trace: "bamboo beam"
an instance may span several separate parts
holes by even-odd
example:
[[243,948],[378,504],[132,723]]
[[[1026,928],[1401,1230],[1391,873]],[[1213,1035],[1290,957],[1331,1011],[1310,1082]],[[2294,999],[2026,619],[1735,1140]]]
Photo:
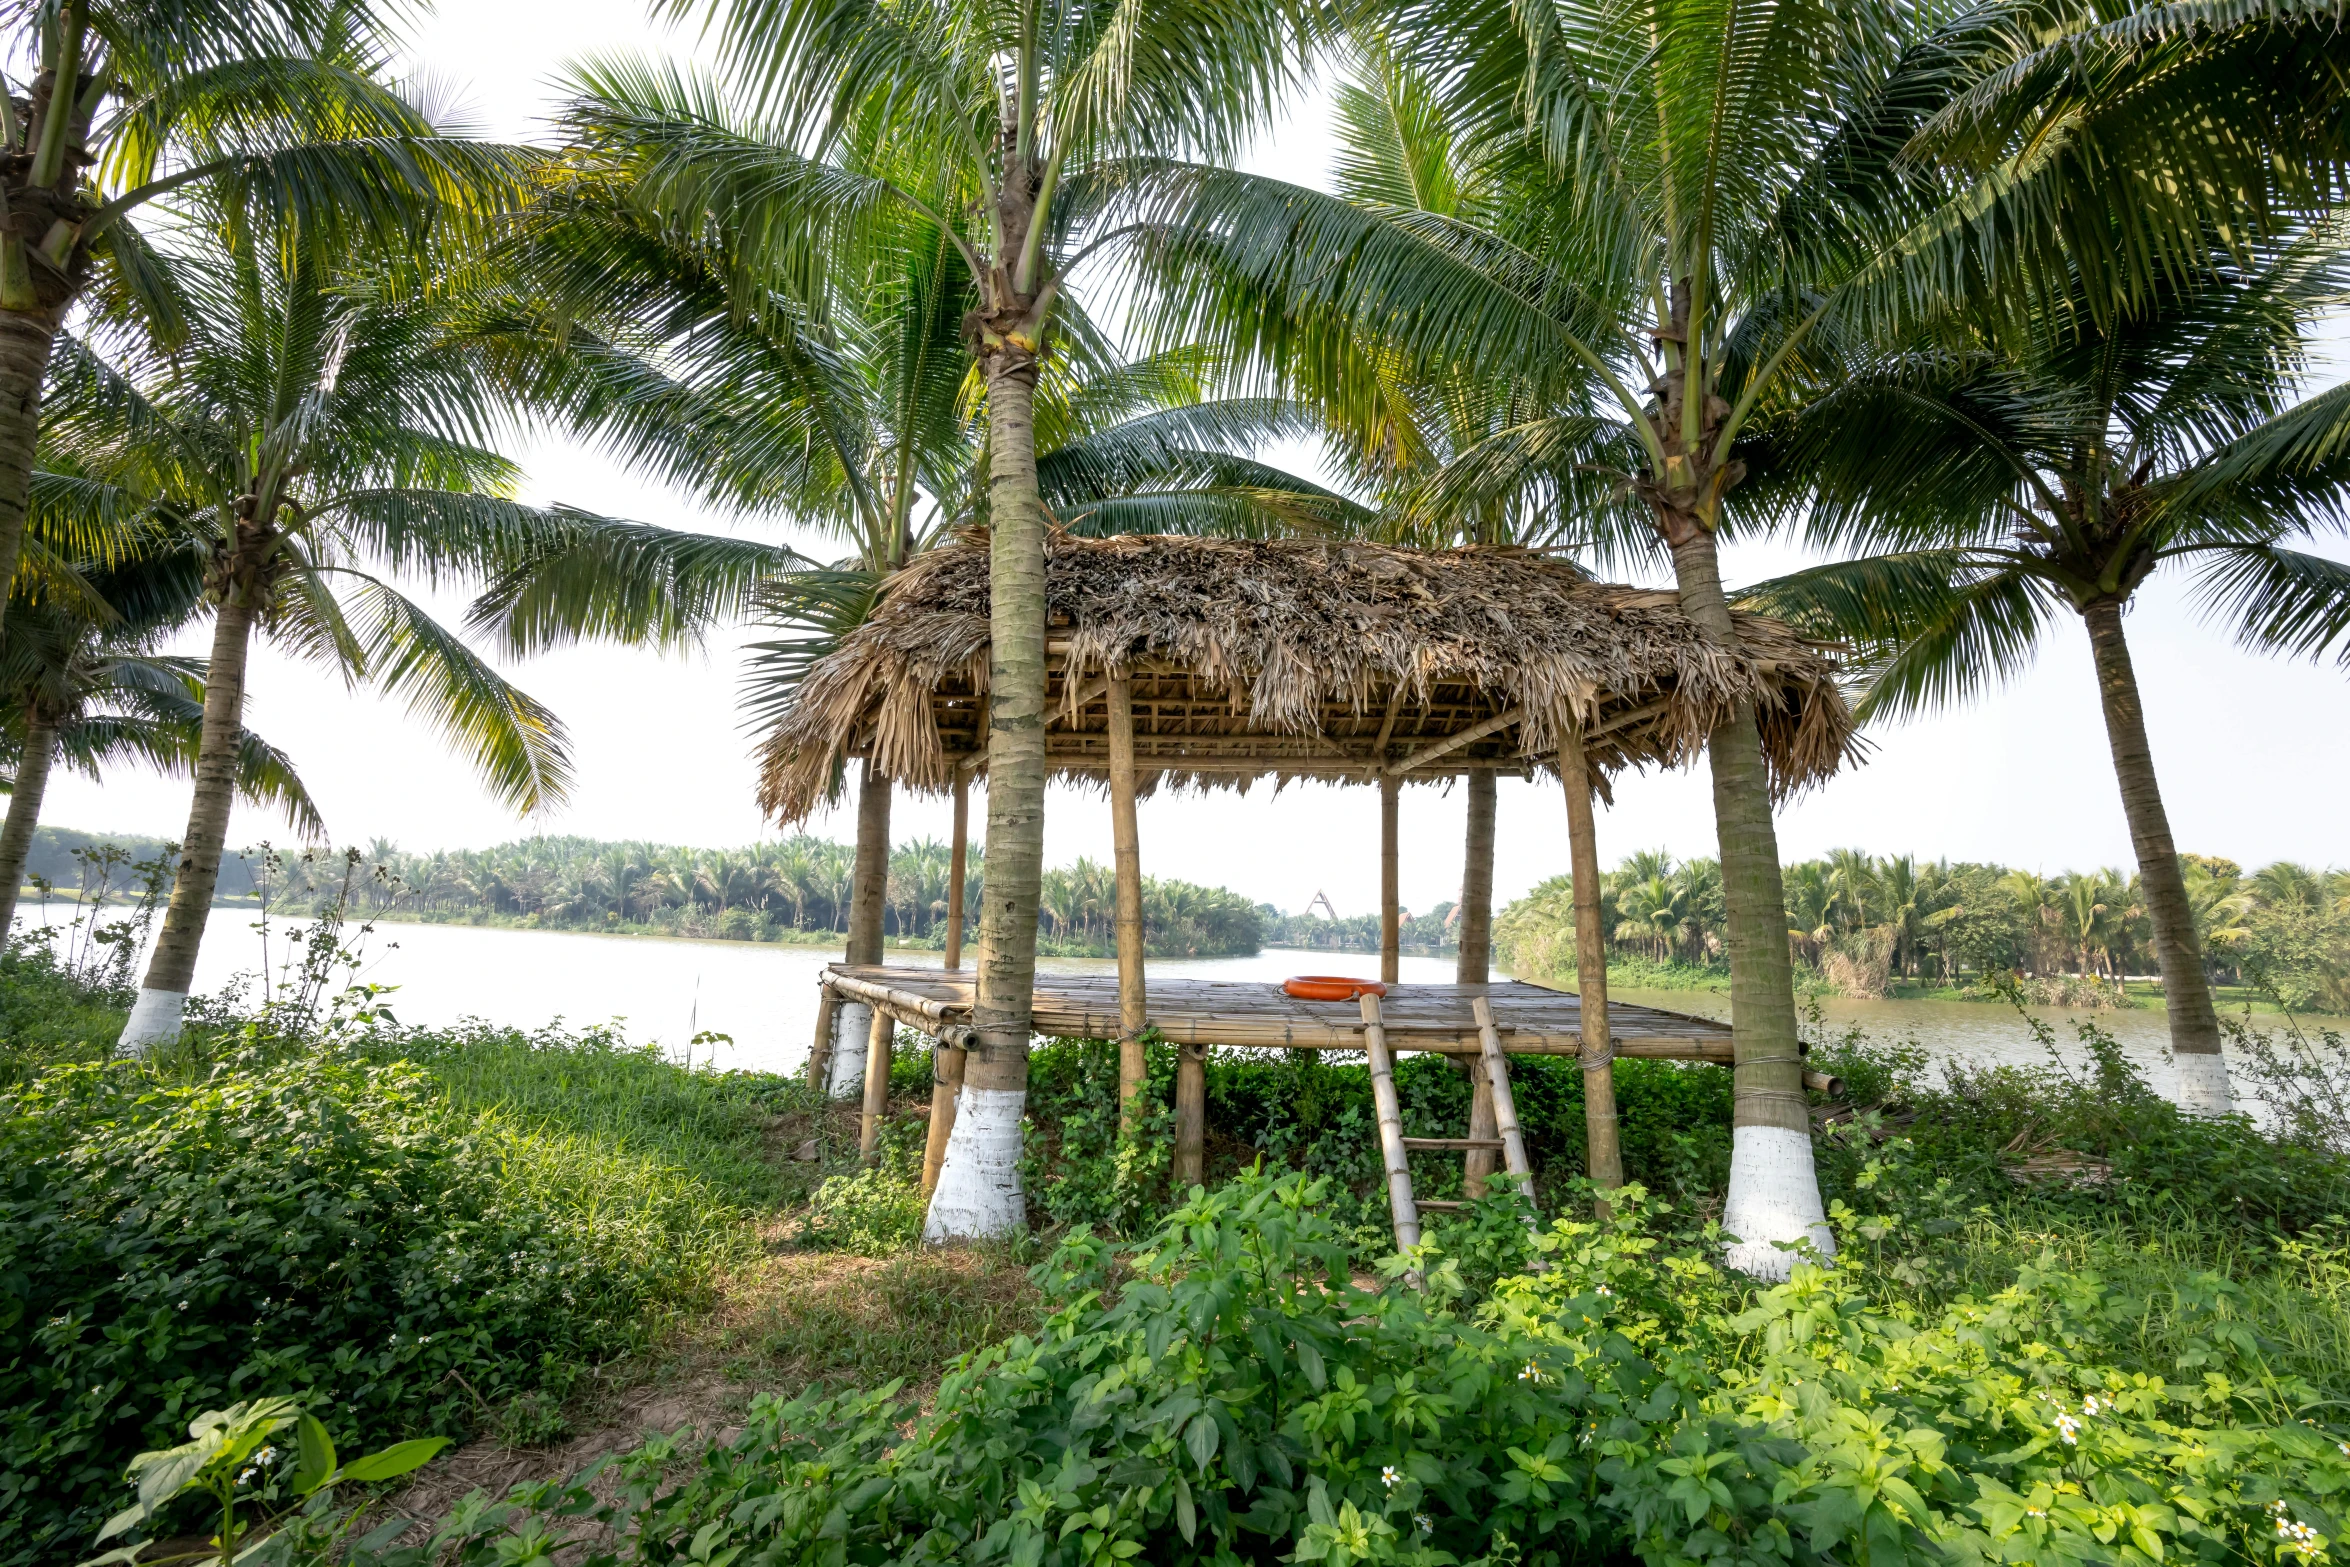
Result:
[[1601,894],[1593,806],[1595,786],[1580,733],[1562,722],[1562,742],[1557,764],[1565,791],[1569,827],[1572,894],[1576,931],[1576,962],[1586,1110],[1587,1172],[1600,1189],[1611,1190],[1624,1184],[1620,1136],[1612,1067],[1614,1052],[1608,1014],[1605,934],[1602,927]]
[[1478,724],[1428,745],[1385,768],[1388,773],[1399,775],[1413,771],[1452,752],[1521,722],[1524,716],[1523,709],[1513,707]]
[[1422,1231],[1410,1184],[1408,1153],[1404,1145],[1399,1100],[1393,1076],[1393,1063],[1383,1029],[1379,996],[1365,992],[1359,999],[1363,1031],[1369,1058],[1374,1101],[1390,1203],[1392,1223],[1399,1252],[1419,1245]]
[[948,1023],[952,1012],[965,1009],[913,992],[829,970],[820,982],[842,995],[874,1005],[886,1005],[911,1013],[931,1024]]
[[1381,920],[1380,977],[1383,983],[1396,984],[1400,978],[1400,879],[1399,852],[1400,779],[1383,773],[1379,780],[1381,823]]
[[969,793],[968,776],[958,769],[952,784],[953,806],[947,918],[943,967],[949,970],[960,969],[965,924]]
[[968,776],[974,774],[986,763],[990,748],[991,699],[989,694],[983,693],[979,698],[976,728],[977,745],[975,749],[961,760],[957,770],[961,775]]
[[1140,1097],[1148,1071],[1141,1036],[1147,1022],[1144,937],[1137,811],[1131,676],[1116,670],[1107,680],[1111,807],[1114,843],[1115,925],[1120,1020],[1118,1092],[1121,1134],[1132,1135],[1141,1119]]
[[[1104,698],[1111,688],[1114,677],[1107,675],[1097,675],[1078,687],[1073,700],[1064,693],[1064,700],[1056,706],[1056,710],[1047,725],[1077,718],[1087,706]],[[1125,676],[1130,691],[1131,676]]]

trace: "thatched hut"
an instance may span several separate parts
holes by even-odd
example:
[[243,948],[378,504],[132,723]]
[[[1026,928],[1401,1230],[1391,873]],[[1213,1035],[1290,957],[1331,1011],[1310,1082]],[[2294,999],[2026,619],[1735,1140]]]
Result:
[[[1757,706],[1767,757],[1782,792],[1832,774],[1854,742],[1829,653],[1776,620],[1739,615],[1740,650],[1718,647],[1679,611],[1673,593],[1597,583],[1565,561],[1518,549],[1412,550],[1351,541],[1245,541],[1147,536],[1087,539],[1060,534],[1048,542],[1049,760],[1058,774],[1108,780],[1109,673],[1130,674],[1137,770],[1150,782],[1242,787],[1261,776],[1373,781],[1383,775],[1438,779],[1477,769],[1516,773],[1552,767],[1563,729],[1576,726],[1596,771],[1691,761],[1735,701]],[[836,792],[846,759],[870,756],[886,776],[915,791],[942,792],[984,766],[989,624],[988,551],[974,541],[930,552],[893,579],[877,612],[814,670],[764,748],[761,805],[783,822],[799,821]]]
[[[1739,703],[1755,708],[1767,762],[1782,794],[1833,774],[1856,745],[1830,650],[1763,616],[1737,616],[1738,647],[1715,642],[1664,592],[1598,583],[1566,561],[1516,548],[1421,551],[1339,540],[1252,541],[1134,536],[1092,540],[1055,533],[1047,545],[1048,765],[1057,775],[1107,784],[1116,832],[1122,1077],[1139,1086],[1146,1024],[1185,1047],[1178,1073],[1176,1177],[1199,1177],[1206,1043],[1351,1048],[1370,1038],[1375,1071],[1387,1047],[1379,1025],[1259,986],[1183,984],[1145,992],[1136,797],[1159,785],[1244,788],[1259,777],[1374,783],[1382,790],[1383,981],[1398,978],[1398,796],[1404,782],[1471,781],[1460,983],[1395,994],[1391,1025],[1417,1047],[1480,1054],[1573,1048],[1589,1073],[1594,1165],[1613,1144],[1612,1038],[1599,948],[1593,798],[1622,767],[1689,763]],[[931,1033],[944,1046],[927,1173],[943,1152],[972,986],[959,978],[967,781],[986,767],[991,574],[985,541],[972,539],[929,553],[892,578],[876,611],[811,671],[765,744],[761,804],[782,822],[798,821],[837,793],[852,758],[897,785],[956,798],[946,971],[838,966],[828,977],[816,1048],[820,1063],[841,1004],[873,1009],[866,1069],[867,1142],[876,1133],[894,1023]],[[1487,981],[1481,922],[1490,919],[1493,779],[1555,772],[1565,785],[1580,918],[1578,997]],[[1625,1008],[1627,1045],[1644,1054],[1727,1060],[1730,1032],[1717,1022]],[[1081,981],[1039,978],[1036,1016],[1107,1032],[1101,1000]],[[1469,1136],[1445,1145],[1498,1150],[1483,1078]],[[1471,1151],[1472,1189],[1492,1169],[1489,1154]],[[1393,1164],[1409,1142],[1382,1116]]]

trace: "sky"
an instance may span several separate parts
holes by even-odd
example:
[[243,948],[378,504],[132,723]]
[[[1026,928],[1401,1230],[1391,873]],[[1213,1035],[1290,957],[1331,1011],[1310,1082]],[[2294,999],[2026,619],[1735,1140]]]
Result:
[[[339,844],[387,839],[408,850],[484,846],[541,832],[731,848],[777,834],[755,807],[755,771],[736,703],[742,632],[673,658],[604,647],[577,647],[499,667],[565,720],[579,780],[567,805],[525,822],[491,800],[469,770],[397,705],[258,644],[252,661],[249,724],[294,757]],[[1794,860],[1844,846],[2011,864],[2046,871],[2132,864],[2085,635],[2075,621],[2055,627],[2035,668],[1991,699],[1964,710],[1870,733],[1870,759],[1784,807],[1778,822],[1783,857]],[[2258,864],[2283,857],[2330,865],[2350,862],[2350,685],[2340,667],[2250,657],[2201,620],[2185,583],[2159,577],[2142,590],[2127,623],[2167,805],[2180,848]],[[1146,799],[1139,811],[1144,872],[1228,888],[1293,911],[1322,891],[1342,914],[1377,909],[1377,795],[1370,788],[1264,784],[1249,792]],[[641,0],[447,0],[414,30],[413,67],[495,136],[536,138],[564,62],[616,50],[694,51],[695,33],[651,27]],[[778,523],[743,524],[702,511],[575,442],[547,435],[515,453],[529,474],[523,497],[673,526],[746,533],[828,556],[838,550]],[[1714,853],[1710,787],[1704,770],[1624,775],[1598,825],[1603,864],[1649,847],[1686,857]],[[100,784],[75,776],[55,779],[43,816],[50,825],[175,838],[185,825],[187,783],[122,769]],[[1495,894],[1503,902],[1567,867],[1565,812],[1555,786],[1502,782]],[[1457,894],[1464,823],[1461,791],[1412,787],[1403,796],[1402,900],[1421,910]],[[1307,93],[1249,161],[1261,170],[1312,185],[1329,165],[1324,98]],[[1055,788],[1047,809],[1047,863],[1111,856],[1111,827],[1103,797]],[[1726,550],[1725,579],[1753,582],[1805,563],[1794,548],[1767,543]],[[897,838],[947,837],[946,802],[900,799],[892,823]],[[231,842],[291,839],[284,822],[242,807]],[[854,837],[846,812],[808,824],[819,835]],[[462,621],[462,597],[420,595],[450,622]],[[2350,332],[2332,357],[2350,369]],[[2318,548],[2350,557],[2340,539]]]

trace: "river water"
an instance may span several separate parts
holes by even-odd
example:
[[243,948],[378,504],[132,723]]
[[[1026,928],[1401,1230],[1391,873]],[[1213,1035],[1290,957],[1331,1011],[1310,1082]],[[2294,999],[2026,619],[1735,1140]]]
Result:
[[[473,1017],[534,1029],[559,1021],[573,1028],[617,1022],[632,1039],[657,1042],[674,1056],[725,1068],[790,1071],[804,1063],[817,1007],[819,974],[839,949],[386,922],[368,938],[360,978],[397,988],[390,999],[395,1015],[408,1024],[438,1026]],[[1819,1004],[1830,1032],[1856,1023],[1878,1040],[1913,1041],[1940,1059],[2042,1063],[2047,1055],[2010,1008],[1990,1003],[1827,1000]],[[1302,972],[1376,975],[1374,956],[1270,949],[1252,957],[1150,962],[1150,974],[1230,980],[1276,980]],[[195,983],[199,993],[217,992],[244,975],[249,986],[262,969],[263,948],[254,910],[222,907],[212,913]],[[2153,1009],[2088,1014],[2146,1068],[2153,1085],[2167,1092],[2171,1084],[2165,1015]],[[1728,1020],[1730,999],[1725,991],[1620,992],[1617,1001]],[[1407,955],[1401,961],[1404,982],[1451,982],[1452,959]],[[1039,967],[1050,972],[1113,971],[1112,959],[1044,959]],[[2039,1008],[2063,1045],[2073,1046],[2076,1013]],[[892,952],[891,963],[937,967],[939,952]],[[271,958],[283,962],[287,927],[281,921],[271,929]],[[728,1036],[691,1046],[697,1032]]]

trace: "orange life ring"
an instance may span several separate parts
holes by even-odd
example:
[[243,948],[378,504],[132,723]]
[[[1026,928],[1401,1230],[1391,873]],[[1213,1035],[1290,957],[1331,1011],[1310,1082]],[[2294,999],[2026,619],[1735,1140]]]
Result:
[[1310,975],[1289,978],[1283,984],[1284,993],[1294,998],[1321,1001],[1352,1001],[1365,993],[1384,997],[1389,989],[1383,982],[1340,976]]

